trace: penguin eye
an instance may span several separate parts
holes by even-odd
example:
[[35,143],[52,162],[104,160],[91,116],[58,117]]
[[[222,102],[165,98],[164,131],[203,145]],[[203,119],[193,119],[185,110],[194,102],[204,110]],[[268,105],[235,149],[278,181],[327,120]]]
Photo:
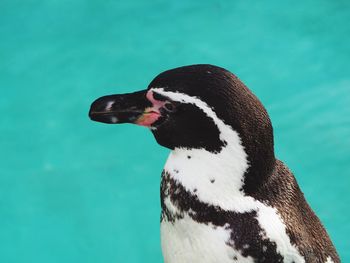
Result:
[[165,101],[167,98],[166,97],[159,94],[160,93],[153,92],[153,98],[156,100],[161,101]]
[[170,112],[174,112],[175,110],[175,105],[170,102],[166,102],[163,107],[166,111]]

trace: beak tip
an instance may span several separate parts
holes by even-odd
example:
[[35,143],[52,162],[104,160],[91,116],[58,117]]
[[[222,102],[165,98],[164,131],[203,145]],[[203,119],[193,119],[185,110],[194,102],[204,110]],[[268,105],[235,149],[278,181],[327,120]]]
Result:
[[89,119],[94,120],[94,116],[96,113],[93,109],[93,104],[92,104],[88,113],[88,115]]

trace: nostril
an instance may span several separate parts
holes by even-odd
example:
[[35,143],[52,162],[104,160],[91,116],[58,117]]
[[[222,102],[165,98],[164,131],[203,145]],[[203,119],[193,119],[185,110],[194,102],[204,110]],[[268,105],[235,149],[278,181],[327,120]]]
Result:
[[92,103],[91,107],[91,111],[94,112],[100,112],[111,111],[113,106],[114,106],[115,102],[115,100],[109,99],[105,97],[102,97],[97,99]]
[[107,102],[107,103],[105,107],[106,112],[107,111],[111,110],[113,105],[114,105],[115,102],[114,101],[111,101]]

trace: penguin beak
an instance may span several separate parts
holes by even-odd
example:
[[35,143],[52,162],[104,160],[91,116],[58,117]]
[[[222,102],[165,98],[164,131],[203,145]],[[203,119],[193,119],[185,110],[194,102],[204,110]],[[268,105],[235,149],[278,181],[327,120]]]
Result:
[[148,99],[148,93],[146,89],[142,91],[132,93],[104,96],[99,98],[93,102],[90,109],[89,114],[90,119],[94,121],[110,124],[129,123],[137,124],[143,126],[150,127],[161,115],[158,107],[154,107],[153,103]]

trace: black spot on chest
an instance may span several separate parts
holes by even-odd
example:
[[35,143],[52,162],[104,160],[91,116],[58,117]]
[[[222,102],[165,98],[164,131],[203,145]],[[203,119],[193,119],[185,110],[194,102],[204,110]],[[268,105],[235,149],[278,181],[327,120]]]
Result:
[[[245,257],[252,256],[256,262],[260,263],[275,262],[273,263],[283,262],[283,256],[276,251],[276,243],[268,239],[265,232],[261,227],[257,219],[257,211],[252,211],[244,213],[238,213],[230,211],[226,211],[217,206],[207,204],[201,201],[197,198],[195,189],[192,193],[184,188],[183,186],[169,176],[168,172],[163,172],[162,176],[161,191],[161,199],[162,213],[161,220],[168,221],[172,223],[182,219],[186,213],[195,221],[202,224],[211,224],[214,228],[219,227],[223,227],[231,232],[229,241],[226,244],[237,250]],[[169,198],[172,203],[177,209],[176,215],[170,211],[165,204],[165,198]]]

